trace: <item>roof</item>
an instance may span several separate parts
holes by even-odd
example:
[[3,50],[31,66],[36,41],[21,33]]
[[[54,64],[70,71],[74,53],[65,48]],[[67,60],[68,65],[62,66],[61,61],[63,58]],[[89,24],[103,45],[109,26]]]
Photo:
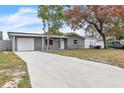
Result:
[[64,36],[69,36],[67,37],[72,36],[77,36],[84,39],[93,39],[98,40],[102,40],[102,38],[98,38],[91,36],[82,36],[76,33],[70,32],[72,33],[68,33]]
[[[29,33],[17,32],[8,32],[8,35],[9,37],[14,36],[20,36],[33,37],[45,37],[47,36],[43,34],[33,33]],[[69,37],[63,36],[56,36],[52,35],[51,37],[56,38],[67,38]]]
[[85,39],[91,39],[102,40],[102,38],[99,38],[91,36],[84,36]]
[[[46,35],[38,33],[31,33],[17,32],[8,32],[9,39],[11,36],[20,36],[33,37],[46,37]],[[80,36],[79,34],[71,32],[72,33],[67,33],[66,35],[62,36],[53,35],[50,37],[57,38],[69,38],[69,36],[77,36],[83,39],[91,39],[102,40],[102,38],[98,38],[90,36]]]
[[79,34],[71,32],[72,33],[68,33],[64,36],[70,37],[68,36],[77,36],[81,38],[86,39],[84,37],[79,35]]

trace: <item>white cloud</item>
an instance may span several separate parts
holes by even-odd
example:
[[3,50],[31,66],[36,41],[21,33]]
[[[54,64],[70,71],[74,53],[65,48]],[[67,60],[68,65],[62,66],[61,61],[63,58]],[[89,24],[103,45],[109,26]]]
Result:
[[21,7],[20,9],[19,7],[19,12],[22,13],[37,13],[36,9],[31,8],[27,8]]
[[66,27],[62,27],[65,29],[60,29],[61,32],[66,33],[70,32],[74,32],[82,36],[86,35],[85,34],[85,31],[82,29],[73,31],[69,26],[64,26]]
[[[43,33],[42,29],[42,25],[41,21],[37,16],[37,9],[26,7],[21,7],[16,13],[7,15],[0,15],[0,30],[2,30],[4,34],[4,39],[8,38],[7,31],[18,32],[26,32]],[[72,31],[67,25],[66,27],[63,27],[63,29],[60,30],[65,33],[69,32],[73,32]],[[77,30],[79,31],[75,31],[75,32],[81,34],[79,35],[84,35],[83,30]],[[29,26],[30,25],[32,26]]]
[[[0,30],[1,30],[5,33],[8,31],[15,31],[13,32],[18,31],[24,30],[22,32],[27,30],[32,32],[32,27],[31,29],[25,26],[28,25],[32,25],[34,24],[41,25],[40,19],[37,18],[37,10],[33,8],[21,7],[23,8],[19,8],[19,9],[16,13],[8,15],[0,15],[0,19],[1,17],[0,22],[1,26],[0,24]],[[38,27],[36,30],[35,26],[33,31],[36,31],[41,30],[40,26],[38,30]],[[7,38],[7,35],[4,34],[4,38]]]
[[33,24],[33,23],[37,24],[35,23],[40,23],[40,21],[37,17],[36,10],[31,8],[20,8],[18,12],[14,14],[10,15],[6,17],[5,16],[5,20],[7,20],[5,26],[5,27],[9,27],[7,28],[14,30],[12,29],[16,30],[26,25]]

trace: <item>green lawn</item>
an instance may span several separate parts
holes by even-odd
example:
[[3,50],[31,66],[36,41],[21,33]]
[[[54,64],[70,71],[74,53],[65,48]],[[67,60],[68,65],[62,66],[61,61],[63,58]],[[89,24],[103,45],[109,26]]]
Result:
[[21,79],[17,85],[17,87],[25,87],[29,88],[31,87],[30,82],[29,76],[28,75],[26,63],[24,62],[18,57],[13,53],[11,52],[0,52],[0,87],[1,87],[6,83],[13,80],[13,78],[19,78]]
[[104,63],[112,65],[118,66],[122,68],[124,68],[124,50],[114,49],[78,49],[74,50],[61,50],[53,51],[49,51],[47,52],[52,53],[66,56],[77,57],[77,58],[89,60],[97,62]]

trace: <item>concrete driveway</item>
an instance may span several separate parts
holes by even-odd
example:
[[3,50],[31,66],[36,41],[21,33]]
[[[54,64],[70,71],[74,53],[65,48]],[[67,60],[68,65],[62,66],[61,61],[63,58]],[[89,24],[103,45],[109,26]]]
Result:
[[49,87],[47,88],[57,87],[61,88],[72,87],[74,88],[79,87],[124,87],[124,70],[120,68],[113,66],[100,63],[93,62],[79,59],[71,57],[67,57],[58,55],[41,52],[16,52],[16,54],[26,62],[28,66],[28,69],[31,81],[32,87],[40,88]]

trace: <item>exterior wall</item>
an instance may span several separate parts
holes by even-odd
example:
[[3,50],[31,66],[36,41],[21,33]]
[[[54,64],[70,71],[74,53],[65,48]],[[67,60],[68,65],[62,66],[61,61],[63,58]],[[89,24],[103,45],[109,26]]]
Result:
[[41,51],[42,49],[42,38],[38,37],[15,37],[15,51],[17,51],[17,46],[18,48],[17,43],[17,38],[34,38],[34,50],[37,51]]
[[[88,38],[86,38],[84,39],[78,36],[73,35],[71,36],[68,37],[70,38],[64,39],[64,49],[71,49],[86,48],[90,48],[91,43],[93,46],[100,45],[103,49],[104,47],[104,45],[102,39],[101,41],[96,39]],[[8,46],[7,48],[8,50],[12,50],[12,47],[14,48],[13,50],[17,51],[17,46],[18,48],[17,43],[17,38],[33,38],[34,40],[34,50],[37,51],[41,51],[46,49],[46,45],[45,38],[41,37],[30,37],[22,36],[24,37],[20,36],[17,36],[19,37],[15,37],[15,41],[14,41],[14,37],[11,37],[12,43],[12,44],[10,45],[0,44],[1,45],[0,48],[2,45],[4,46]],[[60,48],[60,38],[51,38],[52,41],[53,39],[53,45],[49,45],[49,50],[59,50]],[[78,40],[78,43],[76,44],[74,44],[74,40]],[[13,45],[16,46],[15,47],[11,46]],[[13,42],[14,42],[16,43],[14,45]],[[9,47],[11,48],[8,48]]]
[[103,47],[104,49],[104,45],[103,41],[97,41],[97,44],[95,45],[100,45],[102,49]]
[[90,48],[90,44],[91,45],[95,46],[96,42],[94,39],[85,39],[85,47],[83,48]]
[[67,47],[67,40],[69,39],[64,39],[65,41],[65,47],[64,45],[65,49],[69,49]]
[[14,41],[15,37],[13,36],[11,36],[10,39],[12,43],[12,51],[13,51],[17,50],[15,48],[15,43],[17,42]]
[[[49,50],[59,50],[60,48],[60,38],[51,38],[48,40],[53,40],[53,45],[49,45]],[[66,43],[67,39],[63,39],[64,41],[64,49],[66,49],[67,45],[67,41]],[[45,46],[44,46],[46,50],[46,43],[45,41],[44,45],[45,43]]]
[[102,40],[91,39],[89,38],[87,39],[85,39],[85,48],[90,48],[90,45],[95,46],[99,45],[100,46],[102,47],[100,48],[104,48],[104,45]]
[[42,49],[42,38],[38,37],[39,38],[34,38],[34,45],[35,51],[41,51]]
[[[85,48],[84,47],[84,39],[80,37],[76,36],[69,36],[69,38],[67,40],[67,48],[70,49]],[[78,44],[74,44],[74,40],[78,40]]]
[[[49,45],[49,50],[59,50],[60,43],[58,42],[60,42],[59,39],[60,38],[51,38],[48,40],[53,40],[53,45]],[[46,47],[46,41],[45,43],[45,49]]]
[[53,39],[53,45],[49,45],[49,49],[52,50],[59,50],[59,39]]
[[0,40],[0,51],[11,51],[12,49],[12,42],[9,40]]
[[15,37],[15,51],[17,51],[17,37]]
[[[17,46],[17,38],[34,38],[34,49],[35,51],[41,51],[46,48],[46,42],[45,41],[43,43],[42,40],[43,38],[42,37],[20,37],[18,36],[18,37],[15,37],[15,51],[17,51],[17,48],[18,46]],[[50,40],[53,40],[53,45],[49,45],[49,50],[59,50],[60,49],[60,38],[51,38]],[[44,48],[43,48],[43,44],[44,44]],[[65,44],[65,47],[66,47],[66,44]],[[66,40],[64,39],[64,40]],[[45,39],[44,39],[45,40]],[[65,42],[66,43],[66,42]]]

